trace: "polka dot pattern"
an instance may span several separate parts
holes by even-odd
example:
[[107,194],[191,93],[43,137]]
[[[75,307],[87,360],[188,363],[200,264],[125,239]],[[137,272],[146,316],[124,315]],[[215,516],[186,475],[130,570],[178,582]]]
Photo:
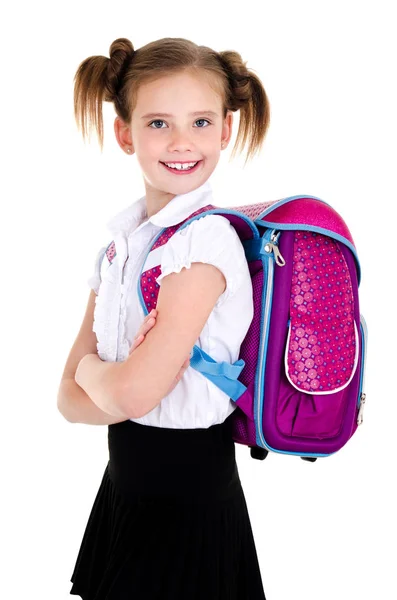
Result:
[[158,295],[160,286],[155,279],[161,275],[161,267],[157,266],[142,273],[140,282],[142,295],[148,312],[149,312],[154,308],[156,308]]
[[[156,280],[161,274],[161,267],[160,265],[141,273],[140,286],[147,311],[149,312],[154,308],[156,308],[160,285],[158,284]],[[181,225],[196,215],[214,208],[214,205],[208,205],[196,211],[179,224],[166,228],[162,234],[156,241],[150,250],[152,251],[168,242],[171,237],[177,232]]]
[[344,257],[336,241],[326,236],[313,232],[297,231],[294,240],[293,272],[290,302],[290,333],[287,354],[288,377],[295,387],[303,391],[314,393],[324,393],[336,391],[348,382],[354,368],[356,349],[354,322],[354,299],[349,270]]
[[233,206],[229,208],[231,209],[240,212],[247,216],[254,221],[268,208],[274,204],[279,201],[271,201],[251,205],[239,206]]
[[115,243],[113,240],[108,246],[105,253],[111,265],[112,261],[116,255],[116,252]]

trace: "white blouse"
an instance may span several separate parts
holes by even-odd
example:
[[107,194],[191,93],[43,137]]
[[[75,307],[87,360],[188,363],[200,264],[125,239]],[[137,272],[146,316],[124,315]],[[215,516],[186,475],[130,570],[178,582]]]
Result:
[[[110,232],[107,244],[114,240],[117,253],[110,265],[105,253],[107,246],[101,248],[97,255],[94,274],[88,279],[88,284],[96,293],[93,330],[96,334],[98,354],[103,361],[123,361],[127,359],[134,338],[145,316],[138,297],[137,286],[144,260],[154,239],[163,228],[179,223],[195,211],[208,204],[217,205],[213,198],[211,185],[208,181],[193,191],[175,196],[164,208],[148,219],[144,196],[111,219],[106,226]],[[168,242],[151,253],[153,264],[147,263],[147,269],[160,264],[162,274],[156,280],[160,287],[162,278],[173,272],[180,272],[183,267],[189,268],[193,262],[209,263],[220,269],[225,277],[227,286],[211,313],[196,343],[202,349],[215,360],[233,363],[238,360],[240,348],[253,318],[253,293],[250,275],[243,246],[235,230],[226,217],[219,215],[208,215],[190,223],[186,228],[172,237]],[[223,391],[192,367],[188,367],[182,379],[170,394],[164,397],[158,405],[143,417],[130,420],[146,425],[169,428],[205,428],[224,422],[237,406]]]

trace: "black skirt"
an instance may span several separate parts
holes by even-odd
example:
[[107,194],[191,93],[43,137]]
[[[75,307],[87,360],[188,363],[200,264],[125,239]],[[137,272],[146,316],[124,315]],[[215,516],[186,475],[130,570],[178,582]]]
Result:
[[266,600],[249,516],[235,458],[235,445],[231,435],[231,414],[226,421],[206,429],[172,429],[147,426],[128,420],[108,427],[109,459],[87,523],[71,579],[72,585],[70,593],[86,600]]

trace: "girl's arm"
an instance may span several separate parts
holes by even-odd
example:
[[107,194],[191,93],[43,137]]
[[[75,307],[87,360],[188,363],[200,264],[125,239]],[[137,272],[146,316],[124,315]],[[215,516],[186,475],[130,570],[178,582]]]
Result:
[[84,319],[79,332],[71,349],[65,365],[58,392],[57,401],[57,408],[67,421],[74,423],[79,423],[99,425],[107,425],[126,420],[126,417],[111,415],[100,409],[91,399],[84,389],[81,388],[75,380],[75,376],[77,368],[81,360],[85,355],[97,352],[97,342],[95,333],[93,331],[93,319],[95,304],[95,292],[91,289]]
[[[117,363],[117,370],[112,373],[118,376],[113,378],[113,399],[109,394],[110,402],[114,404],[108,409],[131,418],[143,417],[156,407],[167,394],[182,364],[190,354],[220,296],[225,292],[227,283],[223,272],[214,265],[201,262],[192,262],[190,268],[184,268],[179,272],[172,272],[166,275],[162,281],[156,305],[157,311],[156,325],[147,335],[144,343],[139,346],[127,360]],[[112,389],[110,371],[108,389]],[[92,365],[94,372],[97,367],[94,360]],[[85,376],[89,382],[89,370]],[[101,406],[107,410],[106,405]]]
[[57,401],[59,410],[66,420],[72,423],[79,423],[97,425],[108,425],[127,420],[126,417],[118,417],[108,414],[102,410],[95,404],[84,390],[78,385],[74,379],[63,379],[60,384]]
[[[120,400],[122,391],[120,387],[122,363],[118,362],[105,362],[100,359],[97,354],[92,353],[84,356],[80,361],[75,374],[75,381],[86,393],[97,406],[106,414],[113,415],[118,421],[141,416],[137,412],[137,404],[129,395],[128,412],[122,409],[123,402]],[[127,360],[131,360],[131,355],[144,340],[146,335],[155,325],[158,310],[154,309],[145,318],[139,329],[134,341],[130,349],[130,358]],[[166,394],[170,394],[182,378],[190,363],[190,352],[172,382]]]
[[193,262],[189,269],[184,268],[180,273],[172,272],[163,279],[157,302],[157,314],[156,325],[145,338],[145,343],[140,345],[124,362],[103,362],[95,353],[86,354],[79,363],[76,373],[76,382],[81,386],[100,409],[122,419],[139,418],[145,415],[158,405],[167,394],[186,359],[204,327],[217,301],[226,288],[226,280],[221,270],[211,264]]

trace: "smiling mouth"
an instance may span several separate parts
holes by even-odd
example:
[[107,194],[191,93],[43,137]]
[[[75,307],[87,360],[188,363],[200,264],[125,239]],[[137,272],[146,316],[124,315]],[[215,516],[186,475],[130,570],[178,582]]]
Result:
[[167,162],[167,163],[160,161],[163,166],[169,171],[177,174],[188,173],[192,172],[197,169],[198,165],[203,161],[198,159],[198,161],[180,162]]

